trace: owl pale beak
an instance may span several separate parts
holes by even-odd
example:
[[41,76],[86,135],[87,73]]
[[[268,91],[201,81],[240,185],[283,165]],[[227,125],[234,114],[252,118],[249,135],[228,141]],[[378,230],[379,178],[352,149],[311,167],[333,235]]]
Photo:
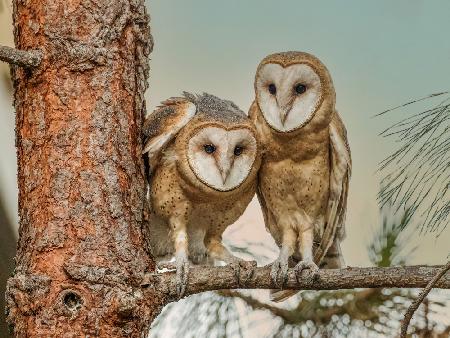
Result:
[[293,106],[294,101],[296,97],[290,96],[279,96],[281,97],[277,97],[277,104],[279,108],[280,120],[283,126],[284,126],[288,116]]
[[281,108],[280,111],[280,119],[283,126],[284,126],[289,113],[291,109],[289,108]]
[[228,170],[221,170],[222,181],[224,185],[228,177],[230,170],[231,169],[226,169]]
[[222,179],[223,184],[225,184],[231,170],[232,164],[233,164],[231,159],[231,162],[230,160],[226,155],[222,155],[217,159],[217,163]]

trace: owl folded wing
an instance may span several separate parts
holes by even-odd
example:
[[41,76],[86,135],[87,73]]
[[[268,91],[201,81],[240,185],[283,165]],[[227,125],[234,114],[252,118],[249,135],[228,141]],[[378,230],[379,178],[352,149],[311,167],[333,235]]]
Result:
[[330,134],[330,163],[331,167],[330,176],[330,191],[327,209],[325,229],[319,246],[315,253],[314,261],[319,264],[322,260],[333,243],[337,239],[342,240],[345,235],[345,218],[347,202],[348,189],[352,166],[350,149],[348,143],[346,129],[339,115],[336,111],[329,126]]
[[[274,226],[274,219],[271,214],[269,210],[260,186],[259,181],[258,183],[256,193],[261,209],[263,215],[264,223],[267,229],[270,233],[270,229]],[[258,114],[258,105],[254,101],[250,108],[248,115],[250,119],[257,129],[263,122],[260,114]],[[260,132],[260,137],[263,138],[263,133]],[[282,244],[277,242],[277,246]]]
[[165,101],[153,112],[147,117],[143,127],[144,145],[143,154],[147,154],[149,161],[149,174],[152,172],[159,161],[162,153],[169,143],[175,138],[177,134],[195,115],[197,110],[196,105],[186,98],[172,98],[166,101]]

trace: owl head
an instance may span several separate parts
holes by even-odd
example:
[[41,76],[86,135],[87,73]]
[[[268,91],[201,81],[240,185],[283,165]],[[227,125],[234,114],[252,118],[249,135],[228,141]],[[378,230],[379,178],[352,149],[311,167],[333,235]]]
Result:
[[[260,161],[260,151],[255,128],[246,115],[232,102],[209,94],[195,95],[185,93],[183,98],[172,99],[164,103],[163,108],[153,114],[166,115],[158,121],[159,131],[157,136],[149,138],[144,151],[154,157],[153,144],[160,144],[168,142],[167,138],[173,138],[175,145],[174,149],[178,170],[187,181],[199,188],[222,192],[232,191],[255,180]],[[166,134],[165,138],[161,137],[161,133]]]
[[321,118],[327,118],[335,104],[335,92],[329,72],[322,62],[313,55],[302,52],[284,52],[270,55],[263,59],[258,67],[255,79],[256,100],[265,120],[270,127],[277,132],[285,133],[298,130],[310,122],[314,117]]

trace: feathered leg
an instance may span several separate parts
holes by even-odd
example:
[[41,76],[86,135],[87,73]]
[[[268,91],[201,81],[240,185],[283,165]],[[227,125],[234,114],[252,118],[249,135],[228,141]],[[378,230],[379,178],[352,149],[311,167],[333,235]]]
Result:
[[282,239],[282,243],[279,256],[272,264],[271,273],[271,277],[274,282],[278,287],[282,288],[285,283],[287,279],[288,265],[289,258],[293,255],[295,249],[296,241],[296,236],[294,230],[290,227],[286,227],[283,231]]
[[177,294],[179,298],[183,297],[184,293],[185,293],[188,281],[188,276],[190,263],[188,257],[188,243],[187,232],[186,227],[187,221],[183,215],[176,215],[170,218],[169,223],[172,229],[172,235],[174,243],[175,250],[176,270],[176,282]]
[[314,263],[313,258],[313,235],[314,231],[312,226],[307,229],[302,231],[299,236],[299,242],[302,259],[294,268],[297,278],[298,279],[302,278],[302,272],[309,269],[309,272],[306,278],[308,282],[312,281],[317,273],[319,267]]

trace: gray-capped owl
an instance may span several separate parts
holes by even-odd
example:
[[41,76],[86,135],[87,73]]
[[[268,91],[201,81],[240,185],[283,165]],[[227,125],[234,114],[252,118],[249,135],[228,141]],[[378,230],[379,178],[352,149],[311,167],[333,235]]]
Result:
[[257,181],[257,174],[261,160],[260,148],[255,129],[248,117],[233,103],[209,94],[195,96],[185,92],[183,97],[169,99],[146,119],[144,126],[145,145],[143,151],[149,158],[149,184],[151,247],[152,253],[157,260],[167,259],[174,255],[177,274],[177,292],[180,297],[184,294],[188,277],[189,261],[196,263],[205,263],[215,259],[232,264],[239,274],[239,268],[250,270],[254,262],[246,262],[232,255],[222,243],[222,235],[225,229],[240,217],[255,194]]
[[[344,125],[335,108],[335,92],[330,74],[322,62],[312,55],[301,52],[286,52],[270,55],[263,59],[256,72],[255,83],[256,98],[250,109],[249,115],[256,127],[263,150],[263,158],[259,174],[257,194],[262,208],[266,226],[280,248],[279,256],[272,265],[271,277],[281,288],[286,279],[288,266],[295,266],[296,277],[301,278],[302,271],[309,272],[306,277],[311,282],[319,267],[338,268],[344,264],[339,244],[345,236],[344,226],[349,182],[351,170],[351,157]],[[296,292],[292,289],[272,292],[272,300],[280,302]]]

